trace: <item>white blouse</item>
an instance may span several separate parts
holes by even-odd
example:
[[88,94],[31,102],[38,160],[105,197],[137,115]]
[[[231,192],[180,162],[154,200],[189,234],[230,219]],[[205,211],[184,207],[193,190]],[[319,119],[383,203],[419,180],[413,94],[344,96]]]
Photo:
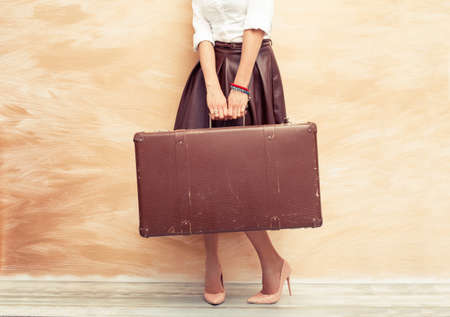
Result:
[[274,10],[274,0],[192,0],[194,37],[193,38],[193,49],[195,53],[198,49],[199,42],[206,40],[210,41],[214,47],[214,41],[233,42],[243,42],[243,33],[245,29],[262,29],[265,33],[263,38],[271,38],[272,19]]

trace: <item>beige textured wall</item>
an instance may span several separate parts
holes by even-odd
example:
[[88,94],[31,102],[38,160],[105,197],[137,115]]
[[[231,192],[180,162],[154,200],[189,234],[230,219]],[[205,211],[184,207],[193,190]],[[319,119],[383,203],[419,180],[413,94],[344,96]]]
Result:
[[[133,135],[135,131],[172,128],[182,88],[198,57],[192,50],[191,0],[49,1],[9,1],[0,2],[0,192],[1,196],[0,275],[11,277],[26,274],[37,277],[47,274],[56,279],[67,274],[81,278],[125,276],[131,278],[163,280],[203,280],[203,236],[151,238],[139,237]],[[274,244],[294,266],[294,278],[340,279],[365,278],[450,278],[449,193],[450,157],[449,72],[450,4],[444,0],[316,1],[277,0],[273,25],[273,42],[285,89],[288,115],[295,121],[315,121],[318,126],[319,165],[324,223],[322,228],[270,231]],[[257,255],[243,233],[225,233],[220,235],[220,252],[226,280],[260,280]]]

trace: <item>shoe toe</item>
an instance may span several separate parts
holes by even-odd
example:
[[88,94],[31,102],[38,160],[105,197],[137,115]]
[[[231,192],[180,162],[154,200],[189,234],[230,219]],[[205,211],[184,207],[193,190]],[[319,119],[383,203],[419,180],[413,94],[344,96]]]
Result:
[[258,293],[248,298],[247,301],[249,303],[259,303],[261,299],[262,295],[261,291],[260,293],[259,291]]
[[211,304],[216,305],[223,303],[225,298],[225,292],[222,292],[220,293],[213,294],[209,293],[204,293],[204,297],[207,302]]
[[280,298],[277,298],[276,294],[262,294],[261,291],[255,295],[247,299],[248,304],[249,303],[256,304],[272,304],[276,303],[279,299]]

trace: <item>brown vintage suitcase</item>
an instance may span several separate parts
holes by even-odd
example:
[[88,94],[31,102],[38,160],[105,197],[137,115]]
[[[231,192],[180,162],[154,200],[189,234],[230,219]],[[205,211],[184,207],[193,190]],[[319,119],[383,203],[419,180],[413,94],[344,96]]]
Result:
[[312,122],[290,123],[173,130],[135,133],[134,138],[137,178],[140,235],[144,237],[175,235],[260,230],[275,230],[291,228],[320,227],[322,223],[318,166],[317,131],[316,124]]

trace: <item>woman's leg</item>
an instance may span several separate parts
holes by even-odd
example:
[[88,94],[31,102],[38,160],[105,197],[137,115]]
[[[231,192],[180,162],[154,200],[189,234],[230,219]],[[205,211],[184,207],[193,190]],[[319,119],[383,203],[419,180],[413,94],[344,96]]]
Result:
[[283,263],[283,259],[278,253],[273,246],[267,231],[247,231],[245,232],[255,249],[258,255],[260,262],[262,270],[262,280],[263,286],[262,293],[267,294],[271,294],[277,291],[279,287],[281,270]]
[[218,233],[211,233],[209,234],[204,234],[205,249],[206,253],[205,264],[205,291],[209,293],[215,293],[223,291],[220,280],[221,267],[218,255]]

